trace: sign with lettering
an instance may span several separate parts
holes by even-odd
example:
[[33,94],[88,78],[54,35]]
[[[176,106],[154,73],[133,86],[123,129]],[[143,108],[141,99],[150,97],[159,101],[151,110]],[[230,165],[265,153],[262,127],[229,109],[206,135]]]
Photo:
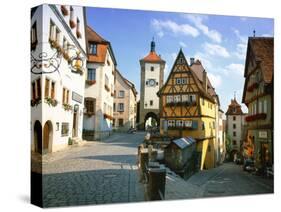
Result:
[[73,91],[72,94],[72,100],[77,101],[75,102],[82,103],[83,101],[83,97],[77,93]]
[[267,138],[267,131],[259,131],[259,138]]

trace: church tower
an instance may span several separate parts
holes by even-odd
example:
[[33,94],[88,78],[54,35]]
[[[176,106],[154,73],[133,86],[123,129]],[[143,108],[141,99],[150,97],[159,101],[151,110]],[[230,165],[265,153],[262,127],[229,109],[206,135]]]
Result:
[[157,95],[157,93],[163,85],[165,62],[155,51],[155,43],[154,38],[151,42],[150,50],[149,54],[140,60],[141,72],[141,84],[140,99],[140,103],[139,114],[140,112],[139,121],[140,125],[139,126],[140,129],[145,129],[145,124],[148,119],[151,118],[157,121],[157,126],[159,126],[159,110],[160,112],[159,98]]

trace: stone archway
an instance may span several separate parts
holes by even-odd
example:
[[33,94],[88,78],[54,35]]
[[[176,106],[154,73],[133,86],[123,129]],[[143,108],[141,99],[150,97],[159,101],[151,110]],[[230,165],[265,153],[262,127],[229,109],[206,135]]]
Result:
[[41,121],[36,120],[34,126],[34,151],[39,153],[42,154],[42,126],[40,122]]
[[158,115],[153,112],[148,112],[145,116],[144,123],[144,127],[146,127],[147,122],[149,119],[150,118],[153,120],[152,125],[152,127],[159,127],[160,125],[160,120],[158,116]]
[[43,129],[43,144],[42,153],[45,154],[51,152],[52,152],[52,148],[53,134],[53,128],[52,123],[50,120],[46,122]]

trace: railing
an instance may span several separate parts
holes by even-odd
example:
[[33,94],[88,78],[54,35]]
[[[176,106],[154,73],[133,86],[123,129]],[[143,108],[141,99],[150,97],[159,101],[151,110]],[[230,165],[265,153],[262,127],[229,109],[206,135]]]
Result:
[[248,122],[249,122],[257,120],[262,120],[266,119],[267,115],[266,113],[258,113],[260,114],[256,114],[248,116],[244,119]]

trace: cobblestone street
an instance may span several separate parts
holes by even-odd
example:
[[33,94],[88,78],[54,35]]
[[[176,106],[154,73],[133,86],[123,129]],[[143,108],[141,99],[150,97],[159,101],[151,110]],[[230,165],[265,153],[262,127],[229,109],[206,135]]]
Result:
[[115,134],[103,141],[96,142],[87,142],[83,147],[75,147],[69,151],[65,151],[52,154],[44,159],[43,168],[43,191],[44,207],[68,206],[94,204],[130,202],[144,201],[143,185],[139,183],[137,168],[136,163],[137,146],[143,141],[144,133],[138,133],[136,134]]
[[263,194],[267,194],[273,193],[273,179],[270,179],[259,176],[256,176],[247,172],[242,171],[242,167],[233,163],[225,163],[220,166],[213,169],[207,170],[202,171],[195,174],[190,178],[186,181],[179,177],[168,174],[166,181],[166,200],[185,199],[193,198],[216,197],[225,196],[244,195]]

